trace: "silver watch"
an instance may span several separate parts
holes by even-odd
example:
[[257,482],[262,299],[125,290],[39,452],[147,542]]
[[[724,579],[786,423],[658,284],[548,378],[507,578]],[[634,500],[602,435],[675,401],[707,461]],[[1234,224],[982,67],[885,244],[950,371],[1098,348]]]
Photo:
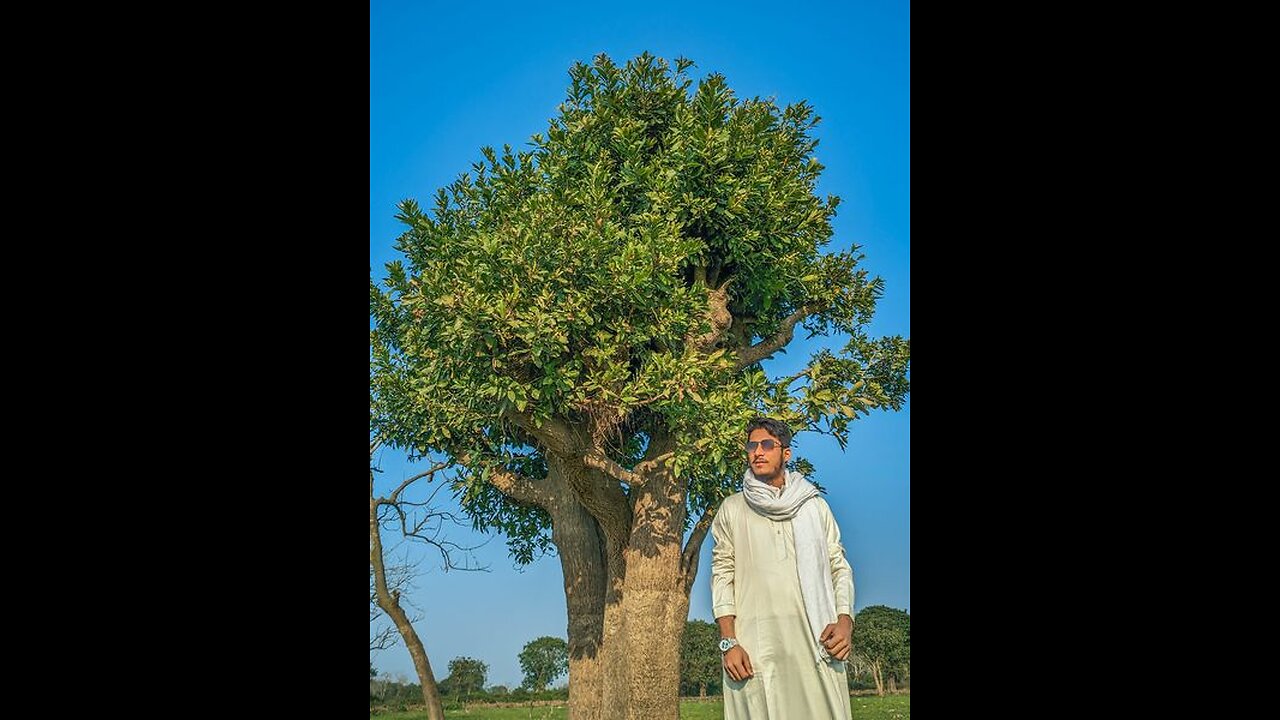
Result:
[[719,647],[721,654],[725,653],[732,648],[738,645],[738,642],[736,638],[724,638],[719,641]]

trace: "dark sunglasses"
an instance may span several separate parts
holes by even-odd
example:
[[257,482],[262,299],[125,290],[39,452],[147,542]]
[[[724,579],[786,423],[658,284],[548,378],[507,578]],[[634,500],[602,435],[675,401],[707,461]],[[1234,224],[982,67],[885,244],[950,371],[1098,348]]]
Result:
[[765,451],[769,452],[778,447],[787,447],[780,443],[771,439],[767,439],[760,441],[748,441],[746,444],[746,451],[749,453],[754,451],[758,445]]

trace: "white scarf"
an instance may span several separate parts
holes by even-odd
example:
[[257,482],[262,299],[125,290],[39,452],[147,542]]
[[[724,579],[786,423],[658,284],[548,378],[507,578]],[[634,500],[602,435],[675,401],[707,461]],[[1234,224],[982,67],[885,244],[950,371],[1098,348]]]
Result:
[[792,521],[794,547],[803,601],[815,646],[815,655],[818,662],[823,662],[829,657],[819,639],[827,625],[836,622],[835,601],[826,536],[817,504],[806,502],[820,494],[819,490],[799,473],[785,470],[785,484],[780,494],[771,486],[756,478],[752,470],[748,469],[744,475],[743,492],[747,504],[757,513],[773,521]]

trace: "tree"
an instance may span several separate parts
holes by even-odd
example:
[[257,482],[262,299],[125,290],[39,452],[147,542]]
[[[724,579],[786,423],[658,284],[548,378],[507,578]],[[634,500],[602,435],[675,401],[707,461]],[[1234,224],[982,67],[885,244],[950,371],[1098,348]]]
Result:
[[905,611],[880,605],[866,607],[856,614],[853,638],[853,650],[859,657],[859,662],[869,670],[875,682],[878,695],[883,696],[885,692],[885,674],[910,666],[910,615]]
[[[779,109],[771,100],[737,100],[721,75],[710,74],[690,93],[689,60],[677,59],[675,70],[646,53],[618,68],[606,55],[571,67],[568,98],[530,152],[482,148],[484,160],[437,195],[433,214],[405,199],[397,217],[407,228],[396,244],[407,260],[388,263],[384,288],[369,280],[375,366],[370,386],[388,439],[414,453],[447,456],[460,465],[455,490],[476,527],[503,531],[518,562],[553,543],[561,560],[568,615],[571,719],[598,720],[604,712],[630,720],[678,714],[679,648],[702,544],[719,501],[740,487],[742,431],[751,415],[767,413],[806,431],[831,434],[844,446],[851,422],[875,409],[899,409],[908,391],[909,341],[900,337],[870,338],[865,332],[883,283],[858,267],[857,248],[824,254],[838,198],[813,194],[821,170],[809,132],[819,120],[804,101]],[[847,336],[842,349],[817,351],[800,373],[769,379],[759,364],[790,344],[798,327],[813,335]]]
[[[410,502],[405,493],[418,481],[425,479],[429,482],[449,466],[448,462],[435,463],[429,469],[402,481],[389,496],[379,496],[375,491],[375,474],[374,457],[385,438],[375,435],[370,445],[369,509],[371,599],[371,621],[377,617],[376,609],[386,613],[403,639],[413,661],[427,712],[428,720],[444,720],[443,708],[438,687],[425,648],[410,619],[401,604],[401,587],[408,579],[408,563],[392,567],[391,582],[385,561],[382,535],[383,523],[390,523],[399,528],[404,537],[417,539],[435,548],[439,553],[445,568],[476,569],[468,565],[454,565],[452,552],[469,550],[441,537],[443,522],[454,519],[449,513],[438,511],[431,504],[442,483],[431,494],[424,502]],[[370,648],[390,646],[389,633],[371,638]],[[371,426],[379,424],[371,411]]]
[[566,641],[557,637],[543,636],[531,641],[525,645],[518,657],[521,668],[524,674],[524,686],[535,692],[540,692],[555,679],[568,672],[568,647]]
[[454,694],[463,696],[464,701],[471,691],[483,689],[487,677],[488,665],[480,660],[467,657],[458,657],[450,661],[448,666],[449,674],[448,681]]
[[[400,593],[408,587],[413,574],[413,567],[409,562],[384,567],[387,586],[391,593]],[[370,643],[370,652],[392,648],[399,636],[395,624],[371,628]],[[373,565],[371,563],[369,571],[370,609],[370,620],[371,626],[385,615],[379,604]]]
[[681,683],[690,687],[698,687],[699,697],[706,697],[707,686],[722,681],[722,656],[718,648],[720,633],[716,624],[700,620],[687,621],[681,643],[680,666]]

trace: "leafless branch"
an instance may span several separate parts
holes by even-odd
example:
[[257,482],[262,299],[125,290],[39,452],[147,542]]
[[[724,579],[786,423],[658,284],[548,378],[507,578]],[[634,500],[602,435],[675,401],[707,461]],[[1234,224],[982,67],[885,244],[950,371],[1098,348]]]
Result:
[[398,638],[397,630],[394,625],[388,625],[370,638],[369,651],[384,650],[394,646]]
[[441,462],[424,471],[405,480],[391,493],[390,497],[383,502],[394,504],[399,502],[399,496],[406,488],[414,482],[424,477],[431,476],[449,466],[449,462]]

